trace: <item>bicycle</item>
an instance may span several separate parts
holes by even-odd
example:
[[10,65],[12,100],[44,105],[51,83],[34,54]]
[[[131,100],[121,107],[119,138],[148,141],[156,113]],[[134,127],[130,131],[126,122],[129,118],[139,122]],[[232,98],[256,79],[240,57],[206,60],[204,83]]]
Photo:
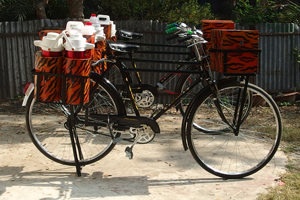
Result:
[[[223,79],[218,82],[213,81],[210,77],[210,69],[208,65],[202,72],[206,77],[207,85],[195,97],[189,104],[182,122],[182,141],[185,150],[189,149],[199,165],[212,174],[225,178],[240,178],[251,175],[265,166],[274,155],[279,145],[282,128],[279,110],[272,98],[262,89],[249,83],[249,76],[247,75],[239,81],[231,79]],[[44,103],[36,101],[32,92],[27,102],[26,115],[26,122],[29,134],[36,147],[45,155],[56,162],[67,165],[76,166],[77,175],[80,176],[82,166],[92,163],[104,157],[112,150],[116,143],[122,140],[133,141],[132,145],[126,148],[126,155],[131,159],[133,155],[132,149],[142,135],[149,132],[160,133],[159,127],[156,120],[166,112],[170,107],[178,102],[198,83],[195,82],[168,105],[150,118],[140,116],[138,108],[134,106],[136,116],[127,115],[123,101],[116,89],[113,85],[99,74],[91,72],[90,77],[95,84],[92,89],[89,103],[75,106],[67,105],[62,102]],[[109,42],[109,46],[114,52],[111,57],[99,60],[97,64],[105,62],[122,67],[125,61],[133,61],[121,56],[137,50],[139,46]],[[196,35],[190,35],[182,39],[182,41],[191,40],[197,49],[196,40],[200,37]],[[130,101],[135,105],[134,99],[130,84],[126,82],[127,89],[130,94]],[[263,106],[254,101],[259,97],[265,101]],[[136,137],[124,138],[122,135],[128,132]],[[180,73],[201,73],[196,71],[181,70]],[[207,156],[200,153],[207,149]],[[203,61],[193,63],[200,65]],[[156,71],[146,69],[140,71]],[[124,77],[126,81],[126,73],[122,73]],[[203,58],[198,54],[199,61]]]
[[[186,88],[190,85],[192,81],[196,77],[191,77],[186,74],[182,74],[174,72],[169,73],[164,76],[158,81],[156,85],[143,84],[139,71],[134,71],[133,74],[137,83],[134,84],[133,78],[129,72],[126,74],[132,89],[135,96],[135,101],[139,108],[150,108],[154,103],[160,92],[164,91],[169,94],[174,95],[178,95]],[[187,48],[187,45],[174,45],[154,44],[135,42],[132,41],[134,40],[143,38],[143,34],[122,30],[118,30],[118,41],[120,40],[125,43],[149,47],[156,47]],[[126,92],[124,92],[126,87],[119,68],[113,66],[107,68],[106,71],[102,71],[103,76],[105,77],[113,83],[123,96],[124,102],[130,101]],[[187,55],[184,61],[196,60],[195,54],[191,49],[187,52],[161,51],[142,51],[138,50],[136,53],[147,54],[145,55],[162,54],[168,54],[172,55],[176,54],[183,55]],[[183,23],[175,23],[167,27],[172,28],[165,31],[168,33],[171,33],[175,31],[177,32],[171,36],[167,38],[167,41],[179,37],[179,34],[187,31],[188,30],[192,33],[187,25]],[[185,107],[195,94],[192,96],[190,92],[190,96],[180,102],[176,107],[180,112],[183,116]],[[174,89],[165,88],[174,78],[178,77],[176,81]],[[187,66],[186,69],[189,70],[194,70],[198,69],[197,66]],[[178,64],[175,69],[179,70],[186,66]],[[200,36],[203,34],[199,29],[194,32]],[[135,62],[132,62],[131,66],[137,70],[137,66]],[[133,58],[132,53],[128,53],[129,58]],[[130,104],[128,103],[129,111],[132,110]],[[201,89],[202,87],[200,84],[197,89]],[[162,62],[159,59],[158,62]]]

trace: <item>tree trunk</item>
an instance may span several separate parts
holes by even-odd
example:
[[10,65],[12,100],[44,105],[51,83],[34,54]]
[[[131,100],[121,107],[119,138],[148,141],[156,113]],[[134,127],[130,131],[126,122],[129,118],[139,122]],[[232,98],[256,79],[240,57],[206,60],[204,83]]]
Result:
[[84,19],[83,8],[83,0],[66,0],[67,3],[69,8],[69,17],[73,18]]
[[35,9],[36,9],[36,14],[38,19],[45,19],[47,18],[45,10],[46,5],[47,7],[48,1],[49,0],[39,0]]

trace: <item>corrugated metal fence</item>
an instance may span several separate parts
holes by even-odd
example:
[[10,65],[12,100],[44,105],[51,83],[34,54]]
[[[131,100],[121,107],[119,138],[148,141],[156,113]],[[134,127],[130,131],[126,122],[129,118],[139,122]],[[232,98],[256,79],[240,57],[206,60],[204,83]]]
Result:
[[[43,29],[63,29],[68,20],[50,20],[40,20],[20,22],[0,22],[0,93],[0,99],[13,98],[23,93],[23,88],[28,81],[32,81],[31,71],[34,67],[34,53],[38,50],[33,44],[34,40],[38,39],[38,32]],[[270,92],[283,92],[297,89],[300,90],[299,77],[299,65],[296,57],[293,52],[294,48],[300,49],[300,37],[299,28],[293,24],[260,24],[256,26],[260,33],[260,47],[262,50],[260,61],[260,73],[256,78],[256,84]],[[117,29],[123,29],[142,32],[145,36],[137,42],[161,44],[167,44],[165,30],[166,24],[152,21],[115,21]],[[184,59],[186,56],[157,54],[136,55],[142,58],[177,60]],[[144,73],[143,76],[145,83],[155,84],[163,74],[154,74]],[[187,51],[182,48],[158,47],[152,47],[144,46],[142,50],[161,51]],[[171,66],[167,64],[142,63],[143,67],[147,67],[165,69],[174,69],[175,66]],[[236,29],[247,29],[247,27],[237,25]],[[175,86],[171,84],[171,87]]]

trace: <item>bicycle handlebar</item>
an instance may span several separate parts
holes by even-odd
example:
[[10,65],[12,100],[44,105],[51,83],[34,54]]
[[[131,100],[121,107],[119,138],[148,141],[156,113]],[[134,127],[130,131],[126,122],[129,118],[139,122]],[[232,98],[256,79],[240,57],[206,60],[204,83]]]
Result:
[[187,36],[180,38],[177,40],[179,43],[186,41],[193,38],[193,36],[191,35],[187,35]]
[[168,24],[167,27],[169,29],[175,27],[179,26],[178,25],[178,23],[176,22],[174,23]]
[[178,38],[179,36],[179,34],[173,34],[173,35],[166,38],[167,41]]
[[164,31],[168,34],[171,33],[172,33],[181,29],[178,27],[173,27],[171,28],[170,28]]

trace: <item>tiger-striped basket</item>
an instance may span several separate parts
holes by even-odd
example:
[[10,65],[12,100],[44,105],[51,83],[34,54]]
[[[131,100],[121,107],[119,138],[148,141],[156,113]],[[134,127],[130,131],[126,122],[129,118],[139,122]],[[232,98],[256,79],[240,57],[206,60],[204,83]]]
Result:
[[[49,76],[45,75],[41,76],[35,75],[34,78],[35,87],[34,92],[34,97],[37,101],[46,102],[52,102],[61,100],[61,85],[62,81],[61,77],[53,76]],[[40,74],[45,74],[49,73],[54,74],[61,74],[63,61],[63,57],[43,57],[42,58],[41,53],[40,51],[35,54],[35,72],[36,72]]]
[[231,75],[234,74],[243,74],[254,75],[259,72],[259,68],[258,64],[259,58],[259,52],[262,51],[258,48],[259,38],[259,34],[257,30],[247,30],[225,29],[212,29],[211,32],[211,48],[209,51],[211,60],[210,65],[212,70],[226,74],[227,73]]
[[90,81],[89,77],[91,66],[91,59],[75,59],[60,57],[43,57],[37,53],[36,56],[35,68],[32,72],[35,78],[35,82],[34,97],[36,101],[48,103],[53,102],[59,101],[61,100],[63,104],[78,105],[82,105],[88,103],[89,99],[89,93]]
[[209,50],[210,54],[210,67],[212,71],[216,71],[224,74],[225,75],[235,75],[233,74],[240,75],[254,75],[258,73],[259,73],[259,66],[258,64],[260,49],[211,49]]
[[66,78],[63,83],[63,88],[66,88],[65,97],[65,103],[67,104],[74,105],[78,105],[85,104],[89,102],[89,95],[90,81],[89,76],[91,69],[91,59],[79,59],[65,58],[64,60],[62,74],[68,75],[66,77]]
[[[95,49],[94,53],[92,57],[92,60],[96,61],[102,59],[102,58],[106,58],[106,41],[98,41],[95,45]],[[92,66],[92,71],[96,71],[95,72],[100,74],[106,70],[107,68],[106,62],[102,63],[101,64],[96,66]]]

